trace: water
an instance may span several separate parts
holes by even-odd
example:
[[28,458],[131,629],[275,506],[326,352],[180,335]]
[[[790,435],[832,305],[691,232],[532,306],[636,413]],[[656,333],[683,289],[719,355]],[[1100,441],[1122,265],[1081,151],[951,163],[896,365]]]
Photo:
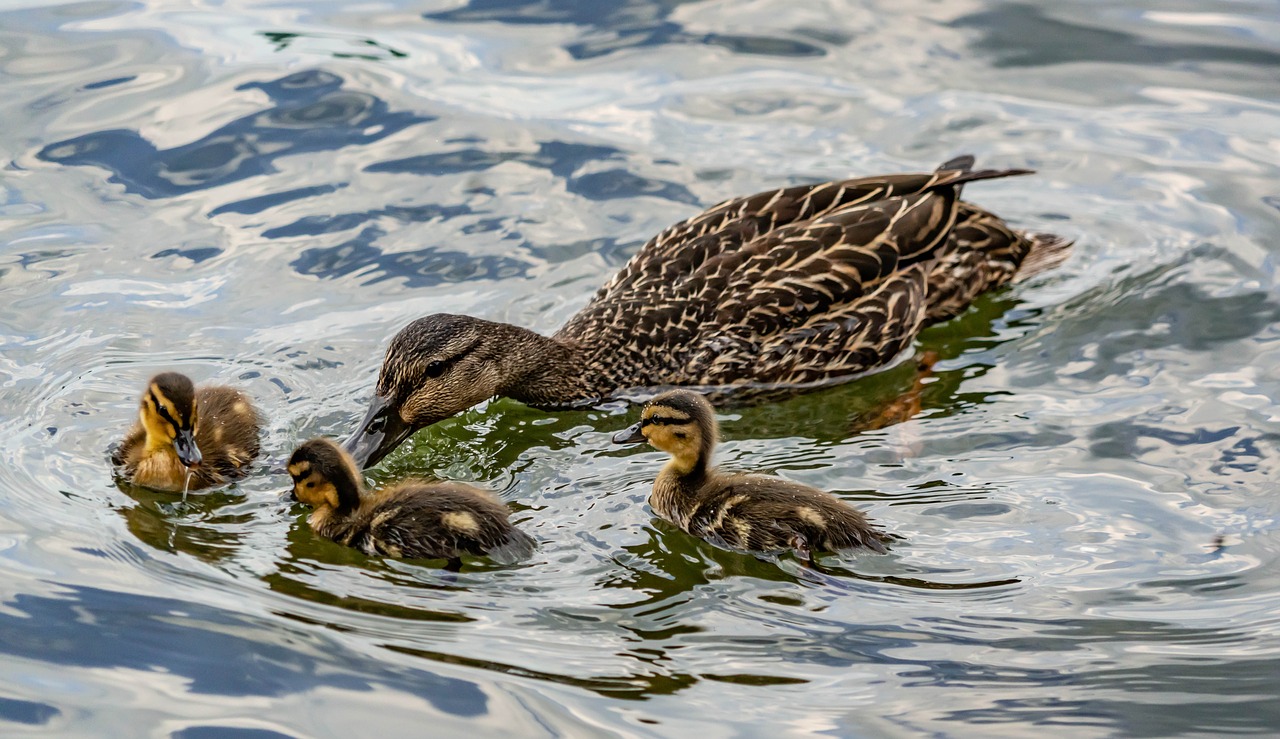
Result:
[[[0,16],[0,346],[0,724],[5,735],[230,737],[452,734],[535,736],[743,735],[1149,736],[1280,732],[1280,500],[1274,484],[1280,447],[1280,304],[1276,268],[1280,220],[1280,15],[1269,1],[1006,3],[561,0],[205,3],[150,2],[4,3]],[[967,196],[1016,223],[1078,238],[1075,256],[1058,272],[988,297],[920,342],[943,357],[918,417],[862,434],[857,419],[912,386],[910,367],[793,400],[725,411],[722,461],[833,489],[905,539],[889,554],[828,559],[833,577],[712,549],[652,519],[644,501],[662,455],[608,443],[635,413],[621,405],[549,416],[508,401],[491,402],[420,434],[372,475],[380,483],[409,473],[481,482],[508,500],[541,549],[522,567],[471,562],[460,572],[368,558],[316,538],[282,497],[288,479],[270,472],[301,438],[346,435],[363,412],[387,338],[426,312],[456,311],[553,331],[654,231],[724,197],[819,178],[925,168],[967,151],[987,166],[1034,166],[1038,176],[972,185]],[[130,424],[146,377],[164,367],[246,388],[269,418],[263,466],[241,485],[182,497],[114,483],[105,452]]]

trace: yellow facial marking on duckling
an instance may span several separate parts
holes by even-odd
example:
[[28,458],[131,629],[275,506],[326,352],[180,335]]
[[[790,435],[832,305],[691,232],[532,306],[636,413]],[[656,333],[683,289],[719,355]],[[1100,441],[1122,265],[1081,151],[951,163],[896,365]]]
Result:
[[310,462],[306,461],[290,464],[289,463],[287,470],[291,477],[296,479],[305,476],[309,473],[311,467]]
[[480,528],[479,524],[473,515],[467,512],[459,511],[452,511],[442,514],[441,519],[443,524],[448,527],[469,534],[475,534],[479,532]]
[[685,412],[665,406],[656,405],[647,407],[642,413],[642,432],[651,445],[660,450],[673,455],[667,469],[674,474],[683,475],[691,471],[699,461],[702,438],[695,420]]
[[[153,383],[150,386],[149,400],[158,401],[160,405],[168,414],[171,419],[178,420],[181,418],[176,406],[173,403],[162,391],[159,386]],[[158,415],[159,413],[159,408],[155,408]]]
[[145,432],[145,449],[149,455],[164,451],[166,447],[172,450],[172,443],[177,431],[156,412],[148,400],[139,412],[139,421]]
[[339,507],[340,500],[335,486],[330,482],[317,473],[312,473],[303,478],[295,477],[294,494],[299,501],[318,509],[326,507],[335,509]]
[[805,506],[801,506],[796,509],[796,513],[799,518],[810,523],[819,528],[825,528],[827,524],[825,517],[821,515],[818,511],[810,507]]

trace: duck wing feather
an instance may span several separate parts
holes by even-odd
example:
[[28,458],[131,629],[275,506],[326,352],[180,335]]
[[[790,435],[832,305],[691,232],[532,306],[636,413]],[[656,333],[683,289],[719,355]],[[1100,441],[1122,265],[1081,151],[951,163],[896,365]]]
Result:
[[[1028,171],[944,169],[934,173],[866,178],[770,192],[727,202],[659,234],[555,336],[580,343],[588,350],[588,366],[599,368],[601,385],[710,385],[800,383],[846,376],[874,368],[901,352],[929,318],[931,279],[945,284],[957,279],[953,271],[933,272],[949,253],[984,237],[979,224],[985,211],[961,208],[959,189],[966,182],[1022,174]],[[966,301],[981,290],[955,291],[954,302]],[[961,213],[968,215],[963,240],[955,232]],[[948,266],[950,270],[974,267],[962,260]]]

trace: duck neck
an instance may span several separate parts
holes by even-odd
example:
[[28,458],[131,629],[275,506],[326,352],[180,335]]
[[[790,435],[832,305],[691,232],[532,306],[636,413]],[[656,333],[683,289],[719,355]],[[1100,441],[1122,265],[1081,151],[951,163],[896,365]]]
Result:
[[509,370],[498,390],[498,395],[509,397],[531,406],[551,407],[567,405],[593,397],[588,387],[580,351],[577,346],[538,334],[530,330],[508,324],[495,324],[501,328],[497,330],[496,345],[510,360]]
[[307,518],[310,525],[318,534],[331,539],[339,539],[345,530],[354,525],[361,507],[372,497],[366,489],[358,472],[348,469],[330,479],[329,484],[333,486],[333,497],[331,501],[337,505],[318,505]]
[[308,518],[308,522],[312,529],[319,535],[332,540],[343,541],[349,532],[359,524],[359,506],[343,506],[337,509],[326,505],[314,509]]
[[709,455],[700,454],[695,457],[673,457],[662,470],[655,481],[650,500],[651,507],[662,517],[677,524],[687,530],[690,518],[697,507],[697,492],[707,480],[709,473]]

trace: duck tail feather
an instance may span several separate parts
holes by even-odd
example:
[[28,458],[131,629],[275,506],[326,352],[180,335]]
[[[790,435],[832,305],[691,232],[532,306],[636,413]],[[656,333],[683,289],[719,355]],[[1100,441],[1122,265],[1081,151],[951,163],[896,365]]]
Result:
[[964,154],[956,157],[945,162],[938,167],[936,171],[953,170],[967,171],[971,170],[975,163],[975,157],[970,154]]
[[488,549],[487,556],[499,564],[515,564],[532,556],[536,548],[536,541],[529,535],[518,529],[513,529],[507,537],[495,546]]
[[1023,235],[1033,243],[1022,261],[1013,279],[1018,282],[1055,268],[1062,264],[1070,255],[1074,242],[1063,237],[1043,232],[1028,232]]

